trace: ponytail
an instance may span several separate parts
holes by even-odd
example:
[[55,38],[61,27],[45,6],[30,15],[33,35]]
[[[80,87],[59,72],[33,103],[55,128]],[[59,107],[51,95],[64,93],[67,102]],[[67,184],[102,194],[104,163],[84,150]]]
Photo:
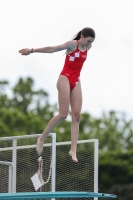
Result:
[[73,40],[79,40],[81,36],[82,30],[80,31],[74,36]]

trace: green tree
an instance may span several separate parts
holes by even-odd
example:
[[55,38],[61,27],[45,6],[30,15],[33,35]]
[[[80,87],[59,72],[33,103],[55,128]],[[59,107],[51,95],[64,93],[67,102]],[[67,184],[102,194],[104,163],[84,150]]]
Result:
[[17,84],[14,86],[13,91],[12,106],[20,109],[22,112],[27,113],[33,109],[34,108],[38,109],[40,105],[44,106],[44,105],[48,100],[48,94],[47,92],[42,90],[36,91],[34,90],[33,85],[34,87],[34,83],[33,79],[28,77],[28,78],[25,79],[21,78],[19,79]]
[[102,153],[100,153],[99,158],[99,192],[102,192],[115,194],[119,197],[116,198],[119,200],[125,200],[132,199],[133,189],[132,191],[133,183],[133,159],[132,154],[133,156],[133,150],[131,150],[124,153],[119,151],[112,152],[110,151]]
[[[49,96],[47,92],[42,89],[36,90],[34,88],[34,82],[32,78],[29,77],[24,79],[20,78],[17,83],[12,90],[12,96],[10,97],[5,93],[6,87],[10,84],[6,81],[0,81],[0,104],[1,108],[0,113],[0,128],[1,135],[16,135],[37,133],[41,133],[44,129],[48,123],[51,118],[57,113],[58,109],[57,104],[51,105],[49,102]],[[123,151],[133,148],[133,120],[127,120],[125,113],[120,113],[113,111],[107,113],[103,113],[101,117],[93,117],[88,113],[82,113],[81,118],[79,130],[79,140],[91,139],[96,138],[99,140],[99,148],[100,152],[109,151],[109,150],[114,151],[118,150]],[[52,132],[57,132],[57,141],[70,141],[71,135],[71,122],[67,119],[59,124]]]
[[10,107],[11,104],[9,99],[6,93],[5,92],[6,88],[9,84],[9,82],[7,81],[0,81],[0,107],[4,107],[2,106],[6,107]]
[[115,111],[111,111],[105,114],[104,112],[100,118],[94,118],[87,113],[83,113],[81,116],[80,129],[80,133],[79,138],[82,139],[90,139],[95,138],[99,139],[99,147],[100,151],[107,151],[109,150],[114,151],[119,150],[124,151],[133,148],[133,120],[128,120],[127,122],[126,115],[123,113],[116,113]]
[[1,136],[20,135],[39,133],[41,133],[48,122],[54,115],[54,112],[56,112],[56,105],[51,106],[49,103],[48,98],[48,93],[45,91],[41,89],[36,91],[34,88],[34,83],[32,79],[28,77],[28,78],[24,79],[20,78],[17,83],[13,88],[11,97],[9,97],[6,93],[5,95],[6,89],[6,85],[7,87],[9,83],[6,81],[1,81],[0,84],[1,91],[0,94],[0,107],[1,105],[0,114],[0,132]]

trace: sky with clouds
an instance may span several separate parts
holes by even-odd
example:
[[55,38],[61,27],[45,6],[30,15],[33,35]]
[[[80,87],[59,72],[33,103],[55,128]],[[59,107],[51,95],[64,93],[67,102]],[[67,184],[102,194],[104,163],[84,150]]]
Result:
[[72,39],[77,32],[85,27],[92,27],[96,33],[96,39],[88,53],[88,57],[84,64],[81,74],[81,80],[83,95],[83,101],[82,112],[86,111],[95,116],[100,116],[102,112],[112,110],[124,112],[129,118],[133,118],[133,10],[133,0],[84,0],[81,1],[77,0],[0,0],[0,53],[1,57],[0,62],[0,80],[8,80],[10,84],[10,87],[17,83],[19,77],[32,77],[35,82],[35,88],[46,90],[49,94],[51,103],[57,103],[57,95],[56,82],[63,66],[65,57],[63,51],[52,54],[41,54],[35,53],[28,56],[21,56],[17,51],[23,48],[34,48],[57,45]]

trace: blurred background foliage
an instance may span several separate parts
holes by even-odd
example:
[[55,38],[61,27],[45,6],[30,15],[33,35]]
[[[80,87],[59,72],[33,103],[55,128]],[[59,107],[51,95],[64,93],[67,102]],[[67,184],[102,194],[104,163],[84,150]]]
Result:
[[[118,112],[112,110],[107,113],[103,112],[101,117],[92,117],[88,112],[81,113],[80,127],[79,132],[79,140],[93,139],[97,138],[99,141],[99,191],[107,193],[113,193],[118,195],[118,200],[127,200],[133,198],[133,130],[133,119],[127,119],[126,113]],[[9,89],[10,87],[9,82],[5,80],[0,80],[0,137],[21,135],[36,134],[42,133],[49,121],[58,111],[58,104],[51,105],[49,101],[49,94],[42,89],[36,90],[34,88],[34,80],[30,77],[24,78],[19,78],[16,84],[13,88]],[[71,113],[69,113],[69,118],[59,124],[52,132],[57,133],[57,142],[66,141],[71,141],[70,135],[71,121],[70,119]]]

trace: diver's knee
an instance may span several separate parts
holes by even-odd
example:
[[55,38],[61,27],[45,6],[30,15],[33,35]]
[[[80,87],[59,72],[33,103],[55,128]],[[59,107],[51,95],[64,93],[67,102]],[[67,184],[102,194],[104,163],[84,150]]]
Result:
[[65,120],[67,118],[68,114],[68,113],[61,114],[60,112],[60,116],[62,120]]
[[73,114],[73,119],[78,122],[80,121],[80,114],[81,113],[77,112]]

